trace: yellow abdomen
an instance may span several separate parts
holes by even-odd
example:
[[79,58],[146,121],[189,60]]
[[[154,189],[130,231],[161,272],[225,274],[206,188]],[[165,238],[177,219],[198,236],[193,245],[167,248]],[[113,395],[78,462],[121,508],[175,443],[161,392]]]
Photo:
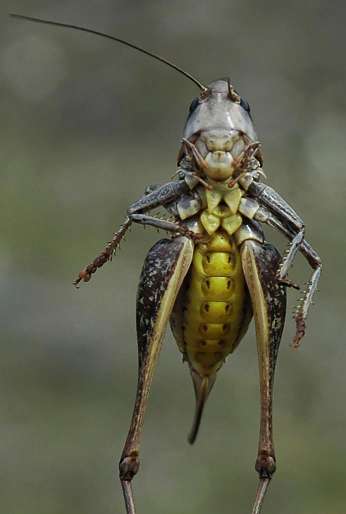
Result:
[[207,244],[198,244],[195,249],[188,286],[184,296],[183,332],[184,338],[184,351],[193,369],[201,376],[209,376],[220,368],[226,356],[234,350],[238,343],[244,317],[245,303],[247,293],[238,249],[232,237],[224,230],[219,228],[211,237]]

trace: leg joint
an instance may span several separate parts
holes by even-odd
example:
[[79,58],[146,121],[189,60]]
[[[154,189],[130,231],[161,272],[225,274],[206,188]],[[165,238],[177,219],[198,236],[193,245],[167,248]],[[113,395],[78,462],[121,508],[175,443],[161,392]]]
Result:
[[316,269],[320,269],[321,271],[322,267],[322,262],[320,256],[316,254],[314,257],[314,268]]
[[141,208],[137,208],[134,206],[129,206],[127,210],[127,214],[130,219],[132,219],[132,216],[137,213],[141,212],[142,210]]
[[122,458],[119,464],[119,476],[122,481],[131,481],[133,477],[137,474],[140,464],[138,452],[134,450],[130,455],[122,457]]
[[274,455],[270,455],[266,453],[260,453],[257,458],[255,468],[258,473],[260,478],[268,478],[270,479],[274,473],[276,469],[276,464],[275,457]]

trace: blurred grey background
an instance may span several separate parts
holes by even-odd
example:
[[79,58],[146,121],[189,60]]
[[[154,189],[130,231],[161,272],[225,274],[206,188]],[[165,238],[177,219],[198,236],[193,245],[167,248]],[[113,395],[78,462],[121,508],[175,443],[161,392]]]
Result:
[[[135,293],[143,258],[159,234],[135,226],[117,257],[77,292],[71,284],[74,277],[101,249],[122,220],[128,204],[142,194],[147,184],[165,182],[175,170],[175,160],[189,103],[197,92],[194,85],[168,68],[130,50],[94,36],[7,19],[9,11],[85,25],[130,39],[177,62],[205,82],[229,75],[236,88],[249,101],[263,148],[268,181],[293,205],[306,221],[308,238],[324,259],[323,275],[301,350],[294,352],[289,345],[294,330],[290,314],[298,297],[290,292],[290,307],[279,359],[275,393],[275,434],[278,469],[263,510],[265,514],[344,514],[346,510],[345,305],[345,169],[346,164],[345,23],[345,1],[276,1],[224,0],[213,2],[186,0],[132,2],[115,0],[61,1],[15,0],[1,3],[0,64],[1,109],[0,238],[1,349],[0,372],[0,514],[114,514],[125,513],[117,477],[117,464],[130,420],[136,384]],[[209,402],[198,442],[192,449],[185,440],[192,418],[194,396],[187,369],[168,332],[152,390],[143,439],[141,471],[134,483],[138,514],[250,513],[257,483],[254,465],[257,447],[259,412],[257,360],[253,327],[239,348],[223,368]],[[299,256],[290,276],[304,283],[310,273],[304,260]],[[283,249],[287,242],[269,230],[266,235]]]

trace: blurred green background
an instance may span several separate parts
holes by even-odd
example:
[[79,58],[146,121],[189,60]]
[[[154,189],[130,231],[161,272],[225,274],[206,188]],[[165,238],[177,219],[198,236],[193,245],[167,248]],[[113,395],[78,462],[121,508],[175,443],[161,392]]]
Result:
[[[278,470],[263,510],[264,514],[342,514],[346,513],[345,304],[345,171],[346,161],[345,28],[346,4],[342,1],[276,1],[224,0],[213,2],[185,0],[135,2],[114,0],[58,1],[15,0],[1,3],[0,85],[1,89],[0,256],[1,332],[0,389],[0,514],[116,514],[125,513],[117,477],[117,464],[130,420],[136,384],[135,293],[143,258],[159,234],[135,226],[117,257],[77,292],[71,285],[76,273],[98,253],[122,220],[128,204],[142,194],[146,185],[166,181],[175,170],[175,159],[189,102],[197,94],[194,85],[169,69],[130,50],[95,37],[8,19],[5,13],[12,11],[77,23],[125,37],[174,60],[205,82],[229,75],[236,88],[249,100],[263,149],[268,180],[305,218],[308,238],[324,259],[323,275],[301,350],[295,352],[288,348],[294,329],[290,314],[298,296],[292,291],[276,377],[274,422]],[[141,471],[134,483],[138,514],[250,513],[257,483],[254,465],[257,447],[259,412],[257,360],[253,328],[223,368],[209,402],[198,442],[192,449],[185,440],[192,418],[194,398],[187,366],[183,365],[170,333],[166,337],[152,391],[143,438]],[[310,271],[300,256],[290,275],[303,283]],[[269,230],[266,235],[283,249],[287,242]]]

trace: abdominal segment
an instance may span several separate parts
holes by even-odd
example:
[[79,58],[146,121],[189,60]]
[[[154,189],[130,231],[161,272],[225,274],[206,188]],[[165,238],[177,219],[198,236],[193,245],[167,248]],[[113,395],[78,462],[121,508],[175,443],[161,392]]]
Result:
[[196,245],[193,261],[183,297],[181,300],[183,304],[183,348],[181,348],[190,364],[191,368],[197,372],[201,377],[213,375],[221,366],[226,356],[234,350],[239,341],[245,314],[247,291],[242,270],[239,252],[232,236],[228,235],[223,229],[219,229],[210,239],[207,244]]

